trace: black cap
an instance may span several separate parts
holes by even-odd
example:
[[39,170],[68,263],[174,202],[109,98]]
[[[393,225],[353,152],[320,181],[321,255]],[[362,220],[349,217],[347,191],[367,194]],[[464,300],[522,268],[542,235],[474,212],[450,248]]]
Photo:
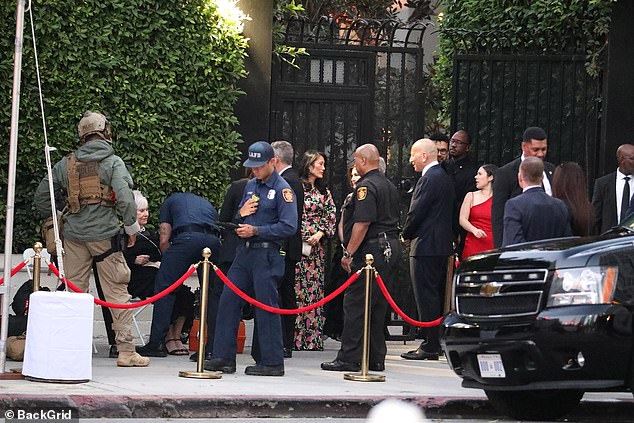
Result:
[[248,158],[243,164],[244,167],[252,168],[261,166],[265,164],[274,157],[274,153],[273,149],[269,143],[265,141],[258,141],[249,146],[248,151]]

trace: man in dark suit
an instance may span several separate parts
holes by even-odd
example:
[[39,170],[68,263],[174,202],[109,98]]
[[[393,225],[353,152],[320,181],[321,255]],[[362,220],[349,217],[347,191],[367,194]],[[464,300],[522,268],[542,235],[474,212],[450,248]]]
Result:
[[[421,139],[412,144],[410,160],[416,172],[423,172],[415,187],[403,231],[403,238],[410,241],[410,271],[419,318],[424,321],[432,321],[441,316],[444,302],[444,290],[448,259],[453,251],[452,242],[453,238],[452,221],[455,193],[452,180],[437,162],[437,149],[433,140]],[[423,335],[425,339],[418,349],[402,354],[402,358],[420,360],[438,360],[440,348],[438,327],[424,328]]]
[[[285,273],[279,289],[281,308],[292,309],[297,307],[295,292],[295,269],[296,265],[301,259],[302,247],[301,226],[304,204],[304,192],[302,183],[296,170],[291,167],[294,156],[294,151],[292,146],[288,141],[276,141],[271,144],[275,155],[275,167],[278,172],[288,183],[294,192],[296,198],[298,221],[297,232],[286,240],[284,250],[286,252],[285,261]],[[292,352],[296,315],[282,315],[282,325],[284,352],[284,357],[288,358],[292,357]]]
[[459,130],[454,133],[449,142],[449,158],[441,164],[453,181],[456,195],[454,203],[454,211],[452,224],[457,248],[457,252],[461,257],[467,232],[459,224],[459,212],[466,194],[476,190],[475,177],[478,169],[478,165],[470,153],[471,147],[471,138],[466,130]]
[[518,185],[524,190],[522,194],[507,201],[505,206],[504,217],[504,234],[502,246],[506,246],[524,242],[572,236],[567,207],[563,201],[546,194],[542,186],[544,167],[543,161],[536,157],[527,157],[520,165],[518,176]]
[[624,144],[619,146],[616,153],[617,167],[616,171],[597,179],[594,186],[592,202],[595,210],[597,219],[596,224],[596,230],[601,234],[612,227],[617,225],[627,214],[627,210],[625,204],[629,204],[634,192],[634,182],[632,179],[632,173],[634,173],[634,145],[630,144]]
[[[546,133],[542,128],[536,127],[529,127],[524,131],[521,145],[522,151],[522,156],[505,165],[498,170],[495,177],[493,189],[492,212],[492,226],[494,238],[494,245],[497,249],[502,245],[503,235],[503,221],[505,204],[510,199],[522,193],[522,189],[518,184],[518,180],[517,176],[521,162],[527,157],[537,157],[543,161],[547,153],[547,137]],[[545,177],[543,180],[544,190],[548,195],[552,195],[551,184],[552,178],[555,168],[553,164],[544,161],[544,173]]]

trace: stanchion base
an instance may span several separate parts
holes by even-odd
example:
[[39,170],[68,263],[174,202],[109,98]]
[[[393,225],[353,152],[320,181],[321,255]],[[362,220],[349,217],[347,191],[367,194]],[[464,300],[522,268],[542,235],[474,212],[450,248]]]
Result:
[[344,373],[344,379],[353,381],[372,382],[385,382],[386,379],[384,375],[371,374],[355,373]]
[[202,371],[204,372],[190,371],[179,371],[179,376],[182,377],[188,378],[207,379],[218,379],[222,378],[222,374],[217,372],[208,372]]

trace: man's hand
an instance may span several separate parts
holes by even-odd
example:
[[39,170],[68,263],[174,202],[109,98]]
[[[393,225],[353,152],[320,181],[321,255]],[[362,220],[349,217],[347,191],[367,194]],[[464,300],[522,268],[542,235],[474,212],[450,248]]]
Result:
[[236,230],[236,234],[241,238],[249,238],[254,236],[257,235],[257,228],[254,226],[246,224],[239,224],[237,229]]
[[134,246],[136,242],[137,236],[136,234],[132,234],[134,235],[129,235],[128,238],[127,247],[130,248]]
[[341,260],[341,265],[344,270],[348,273],[351,273],[352,269],[351,270],[352,259],[353,261],[352,257],[348,258],[344,257]]
[[259,202],[252,198],[249,198],[240,209],[239,213],[242,218],[246,217],[253,214],[257,211],[258,206]]

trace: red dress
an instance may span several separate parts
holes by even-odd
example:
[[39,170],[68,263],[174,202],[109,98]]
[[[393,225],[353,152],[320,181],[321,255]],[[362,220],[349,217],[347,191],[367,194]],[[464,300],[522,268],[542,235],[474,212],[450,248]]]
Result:
[[465,244],[462,256],[463,259],[475,254],[494,248],[491,219],[492,196],[489,199],[477,205],[471,207],[470,211],[469,220],[470,223],[477,228],[483,230],[487,235],[483,238],[477,238],[469,231],[466,237]]

